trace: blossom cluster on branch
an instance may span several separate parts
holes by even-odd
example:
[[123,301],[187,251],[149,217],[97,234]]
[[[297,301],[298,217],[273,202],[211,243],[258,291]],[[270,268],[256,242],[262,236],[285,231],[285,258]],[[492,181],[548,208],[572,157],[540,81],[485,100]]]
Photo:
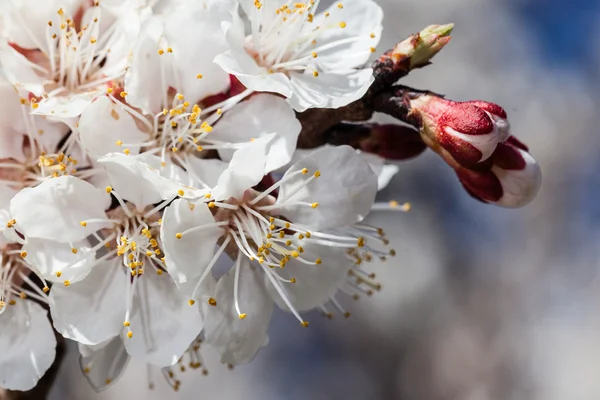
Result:
[[[523,205],[537,193],[539,169],[525,146],[510,135],[506,114],[499,106],[484,102],[455,103],[429,92],[421,92],[394,84],[412,69],[424,66],[449,41],[452,25],[432,26],[402,42],[368,66],[381,36],[383,12],[373,0],[344,0],[324,9],[317,0],[302,3],[279,0],[45,0],[9,0],[1,5],[0,34],[0,231],[0,389],[30,390],[54,363],[56,343],[55,332],[79,343],[81,370],[95,390],[103,390],[117,379],[132,356],[160,369],[175,390],[180,387],[174,371],[203,368],[199,343],[209,344],[229,366],[248,362],[268,341],[267,330],[275,305],[291,313],[302,327],[309,326],[302,313],[318,308],[329,318],[336,312],[348,316],[337,298],[369,295],[381,287],[364,268],[365,262],[396,255],[383,231],[362,222],[371,209],[405,209],[409,206],[375,204],[375,195],[398,169],[384,159],[408,159],[431,147],[452,167],[467,190],[481,200],[511,207]],[[407,125],[365,124],[376,111],[394,116]]]

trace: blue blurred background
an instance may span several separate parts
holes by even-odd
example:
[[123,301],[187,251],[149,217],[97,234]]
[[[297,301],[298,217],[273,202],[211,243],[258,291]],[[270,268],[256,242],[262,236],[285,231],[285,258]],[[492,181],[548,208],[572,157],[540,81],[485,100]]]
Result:
[[154,391],[148,391],[146,366],[132,363],[123,379],[101,395],[92,394],[78,371],[75,352],[70,353],[52,397],[56,399],[194,399],[201,398],[246,399],[375,399],[506,400],[510,399],[583,400],[600,398],[600,288],[599,272],[600,206],[600,150],[598,100],[600,77],[600,1],[589,0],[379,0],[386,13],[381,51],[429,24],[455,22],[454,40],[436,58],[433,65],[410,75],[403,84],[430,89],[457,100],[484,99],[498,103],[507,109],[514,134],[527,143],[542,168],[544,181],[538,198],[522,210],[505,210],[473,201],[461,188],[451,171],[431,152],[400,165],[400,171],[380,194],[380,200],[410,201],[413,207],[409,214],[378,212],[369,217],[371,223],[385,228],[399,256],[371,267],[384,289],[372,297],[343,303],[353,316],[328,320],[316,312],[307,316],[312,325],[303,330],[291,316],[279,311],[270,332],[270,343],[251,364],[228,371],[213,353],[206,352],[207,377],[189,371],[181,375],[182,389],[175,395],[167,384],[157,379]]

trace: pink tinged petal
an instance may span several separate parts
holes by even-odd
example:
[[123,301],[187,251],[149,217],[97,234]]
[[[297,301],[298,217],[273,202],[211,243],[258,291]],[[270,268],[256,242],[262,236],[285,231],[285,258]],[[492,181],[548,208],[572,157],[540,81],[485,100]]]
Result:
[[[308,265],[291,258],[284,269],[275,269],[276,273],[286,280],[295,279],[295,283],[285,283],[281,285],[288,299],[294,308],[299,312],[311,310],[326,303],[346,281],[351,264],[348,260],[343,249],[326,247],[313,244],[300,242],[304,250],[301,256],[305,260],[313,262],[319,257],[323,262],[318,265]],[[265,280],[268,290],[276,304],[283,310],[290,311],[277,291],[269,281]]]
[[269,147],[272,141],[276,138],[276,134],[269,134],[250,142],[240,149],[236,151],[231,160],[229,167],[223,172],[219,178],[218,183],[212,193],[214,198],[218,200],[232,198],[230,197],[241,199],[245,191],[258,184],[264,176],[268,158]]
[[47,311],[35,302],[28,300],[17,300],[16,305],[9,305],[0,316],[0,355],[0,387],[10,390],[26,391],[33,388],[52,364],[55,358],[56,344],[55,336],[47,316]]
[[12,158],[19,161],[24,161],[25,157],[23,150],[25,135],[27,132],[27,126],[24,118],[22,109],[24,106],[20,104],[20,99],[13,86],[7,82],[0,79],[0,96],[3,100],[3,105],[0,109],[0,158]]
[[187,349],[192,341],[199,335],[202,328],[202,321],[196,308],[188,304],[189,299],[180,292],[171,278],[166,273],[160,276],[155,273],[146,273],[140,277],[133,297],[131,323],[130,327],[133,334],[129,339],[123,331],[122,335],[128,355],[162,368],[175,364]]
[[[219,24],[228,16],[222,10],[222,5],[216,2],[204,3],[193,0],[186,2],[174,10],[165,21],[164,34],[173,52],[162,57],[173,57],[177,76],[173,86],[191,102],[197,102],[206,97],[226,91],[229,86],[229,74],[213,62],[214,57],[228,50],[228,46]],[[203,38],[200,40],[190,42],[190,38]],[[203,75],[203,79],[196,78],[199,73]]]
[[29,238],[22,247],[22,251],[27,252],[26,261],[36,269],[44,279],[57,283],[62,283],[66,281],[73,283],[77,282],[85,278],[90,272],[94,265],[96,252],[91,252],[92,248],[86,240],[73,243],[62,243],[50,240]]
[[80,222],[92,219],[106,219],[107,217],[104,211],[110,204],[110,198],[105,192],[80,179],[70,176],[62,176],[57,178],[47,179],[36,187],[23,189],[13,197],[10,203],[10,213],[17,222],[17,230],[27,237],[53,240],[61,242],[77,242],[109,224],[100,222],[89,223],[84,227]]
[[184,283],[200,276],[208,265],[213,256],[217,241],[224,233],[223,227],[215,226],[215,220],[207,205],[203,202],[196,202],[192,203],[182,199],[177,199],[165,209],[160,233],[166,260],[167,271],[174,281],[179,284]]
[[494,161],[494,165],[491,170],[497,177],[501,183],[503,190],[503,195],[495,204],[508,208],[521,207],[531,202],[537,194],[541,185],[541,168],[534,158],[527,152],[521,149],[508,144],[500,144],[496,152],[493,157]]
[[[373,54],[370,48],[376,48],[381,37],[383,13],[381,7],[371,0],[343,0],[343,8],[338,8],[338,2],[333,3],[326,11],[329,15],[326,19],[323,12],[316,15],[312,24],[306,24],[306,30],[312,30],[316,26],[324,24],[336,28],[322,29],[317,38],[317,48],[334,42],[351,38],[358,39],[349,43],[335,46],[328,50],[318,51],[318,56],[315,60],[322,70],[329,71],[363,67]],[[345,22],[345,28],[337,28],[341,22]],[[312,47],[306,51],[311,52]]]
[[455,159],[463,164],[472,164],[484,161],[492,155],[498,143],[498,136],[496,131],[483,135],[469,135],[463,134],[449,127],[444,127],[437,137],[439,144],[451,154]]
[[[377,191],[377,177],[373,172],[370,166],[349,146],[327,147],[314,152],[297,162],[287,171],[282,180],[291,174],[305,168],[309,171],[307,175],[299,174],[282,184],[277,202],[280,206],[281,213],[295,223],[306,226],[311,229],[321,230],[349,225],[361,221],[370,210]],[[303,183],[313,174],[318,170],[321,175],[307,184]],[[318,203],[317,208],[310,207],[314,203]],[[297,202],[309,203],[306,205],[298,205]]]
[[[83,146],[92,157],[97,158],[101,157],[109,153],[122,151],[125,147],[130,150],[130,154],[138,154],[142,143],[146,142],[149,138],[148,134],[140,130],[137,126],[134,118],[106,96],[101,96],[89,105],[85,109],[79,121],[79,128],[78,126],[79,137]],[[121,145],[117,145],[118,141]]]
[[41,96],[44,92],[44,82],[46,78],[42,75],[38,74],[32,66],[30,61],[16,50],[5,42],[0,43],[0,63],[5,78],[17,88],[22,96],[27,96],[30,92],[37,96]]
[[312,70],[308,69],[303,73],[291,72],[291,82],[293,89],[293,94],[289,99],[290,104],[296,111],[300,112],[310,108],[338,108],[346,105],[362,97],[370,87],[374,79],[370,68],[359,70],[343,70],[327,72],[328,71],[318,72],[319,76],[314,76]]
[[[230,111],[226,112],[215,126],[213,131],[222,141],[234,143],[243,143],[255,138],[261,137],[268,134],[277,133],[275,139],[271,142],[268,154],[268,159],[265,169],[265,173],[273,171],[285,165],[290,161],[296,147],[297,139],[301,129],[301,125],[297,119],[293,110],[285,100],[277,96],[268,94],[256,94],[246,101],[239,104]],[[232,149],[220,149],[219,154],[223,160],[229,161],[234,153]]]
[[239,271],[237,294],[240,311],[245,315],[242,320],[235,306],[234,294],[235,286],[235,267],[218,280],[215,294],[216,306],[206,306],[205,339],[221,356],[221,363],[242,364],[251,361],[257,352],[268,340],[267,331],[273,311],[273,302],[268,295],[262,280],[262,272],[255,268],[251,268],[245,259],[240,266]]
[[81,281],[68,286],[56,284],[52,287],[49,298],[52,317],[55,329],[65,337],[87,345],[96,345],[119,335],[123,327],[126,310],[126,294],[129,276],[120,264],[113,262],[104,262],[95,266],[86,278]]
[[91,386],[96,392],[100,392],[106,389],[111,385],[118,381],[122,374],[128,364],[130,358],[125,349],[123,341],[118,336],[96,346],[78,345],[80,354],[79,363],[83,375]]

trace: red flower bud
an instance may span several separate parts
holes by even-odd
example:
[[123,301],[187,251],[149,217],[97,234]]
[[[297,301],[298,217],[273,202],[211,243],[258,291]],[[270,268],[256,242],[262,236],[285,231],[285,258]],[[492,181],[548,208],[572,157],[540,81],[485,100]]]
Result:
[[491,158],[491,163],[482,164],[483,168],[476,170],[458,166],[455,170],[462,184],[471,195],[482,201],[495,204],[504,207],[512,208],[521,207],[529,203],[536,195],[541,184],[541,170],[534,158],[527,151],[527,147],[511,136],[505,142],[498,145]]
[[381,125],[375,124],[370,127],[370,135],[361,141],[359,147],[361,150],[379,155],[381,157],[392,160],[405,160],[413,158],[421,154],[427,147],[417,131],[411,127],[400,125],[387,124]]
[[507,139],[509,127],[504,110],[498,105],[482,101],[457,102],[448,100],[432,95],[422,95],[410,101],[413,116],[419,116],[422,124],[421,133],[425,141],[431,148],[439,153],[439,146],[447,151],[459,164],[468,167],[488,159],[493,153],[497,145]]

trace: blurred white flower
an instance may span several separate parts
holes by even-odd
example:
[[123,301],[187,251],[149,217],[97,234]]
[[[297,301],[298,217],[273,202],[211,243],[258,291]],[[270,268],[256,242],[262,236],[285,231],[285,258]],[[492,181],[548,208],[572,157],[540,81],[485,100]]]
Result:
[[285,1],[267,1],[237,0],[249,20],[251,28],[247,35],[242,18],[235,14],[226,34],[229,50],[215,58],[215,62],[228,72],[234,75],[247,87],[253,90],[279,93],[287,99],[296,111],[303,111],[309,108],[336,108],[346,105],[363,96],[373,80],[372,69],[363,67],[379,42],[383,15],[379,6],[370,0],[348,0],[337,3],[319,14],[314,13],[321,1],[290,4]]

